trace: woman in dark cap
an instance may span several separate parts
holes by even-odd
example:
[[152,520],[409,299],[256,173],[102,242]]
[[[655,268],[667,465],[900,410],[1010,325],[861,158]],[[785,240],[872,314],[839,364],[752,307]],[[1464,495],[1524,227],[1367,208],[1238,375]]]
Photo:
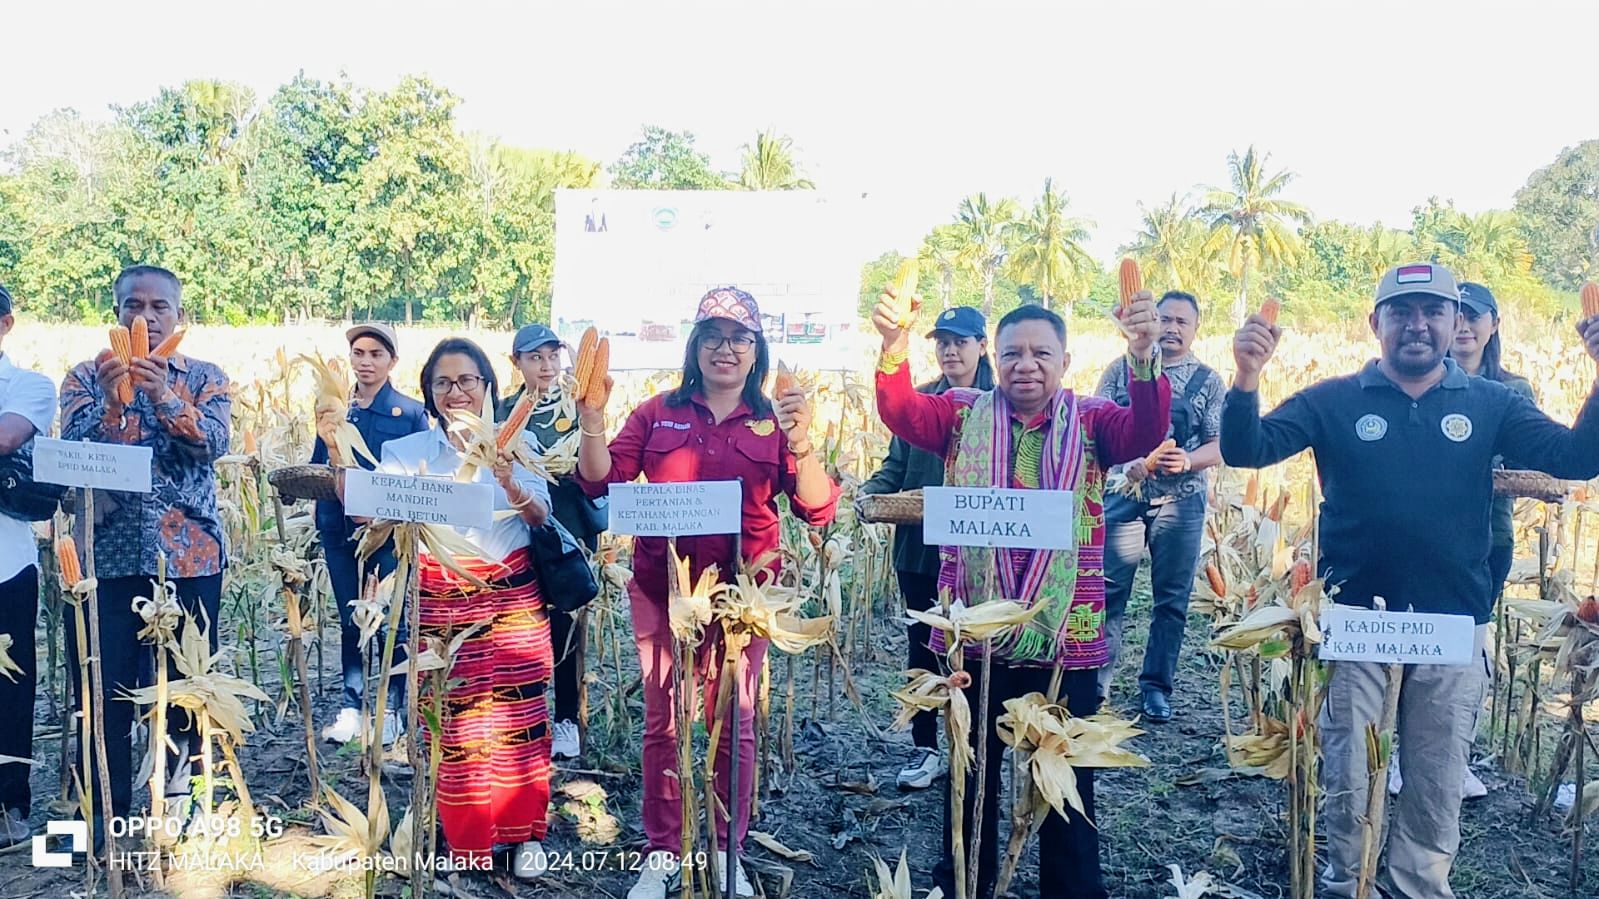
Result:
[[[542,324],[528,324],[515,333],[510,360],[523,376],[524,386],[500,404],[499,417],[503,420],[527,390],[539,398],[525,425],[541,452],[553,457],[575,457],[579,435],[575,418],[568,415],[561,375],[563,343],[553,330]],[[574,616],[547,606],[555,665],[553,678],[552,727],[552,757],[571,760],[581,754],[581,742],[577,719],[583,663],[580,632],[574,631]],[[606,524],[604,507],[586,496],[571,471],[555,467],[557,482],[549,486],[552,516],[593,554]]]
[[[801,389],[790,389],[773,401],[761,392],[770,360],[757,304],[753,296],[733,286],[711,290],[701,301],[687,342],[680,385],[635,407],[615,439],[605,443],[605,396],[587,398],[579,407],[581,441],[577,475],[591,496],[603,495],[609,483],[629,482],[641,474],[651,483],[741,479],[742,483],[742,531],[737,544],[731,534],[678,538],[678,553],[691,561],[691,576],[714,564],[725,581],[744,563],[750,563],[779,548],[778,494],[787,495],[791,511],[808,525],[823,525],[832,520],[839,491],[823,469],[810,438],[811,409]],[[642,755],[644,783],[643,822],[650,849],[629,899],[662,899],[680,874],[681,826],[674,724],[673,649],[667,609],[669,563],[666,538],[640,538],[636,541],[629,595],[644,687],[645,725]],[[736,746],[740,757],[736,799],[729,799],[730,732],[716,748],[716,789],[724,808],[736,808],[739,825],[733,845],[740,848],[747,831],[755,765],[753,714],[741,717]],[[768,641],[756,638],[746,649],[737,700],[751,710]],[[710,665],[703,687],[708,716],[714,715],[720,669]],[[720,847],[729,845],[727,814],[712,812]],[[754,895],[740,864],[735,869],[737,897]],[[713,630],[700,645],[704,653],[722,642]],[[723,882],[720,859],[711,868]]]

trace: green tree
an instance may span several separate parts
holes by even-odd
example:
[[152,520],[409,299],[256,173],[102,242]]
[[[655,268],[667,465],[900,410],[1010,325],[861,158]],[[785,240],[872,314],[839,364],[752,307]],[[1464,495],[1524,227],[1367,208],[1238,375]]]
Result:
[[1285,169],[1269,175],[1265,169],[1270,154],[1258,154],[1252,145],[1241,157],[1236,151],[1228,155],[1229,186],[1209,188],[1201,214],[1209,218],[1213,234],[1225,251],[1228,270],[1237,278],[1239,292],[1233,309],[1235,319],[1242,319],[1249,306],[1248,292],[1252,270],[1267,270],[1292,262],[1300,245],[1293,225],[1309,224],[1311,217],[1308,208],[1279,196],[1295,176]]
[[940,311],[950,308],[955,286],[955,279],[962,266],[960,252],[962,244],[956,226],[951,224],[941,224],[933,228],[920,247],[918,255],[919,264],[923,272],[931,271],[937,273],[940,304]]
[[1191,293],[1207,301],[1216,288],[1221,267],[1218,252],[1207,225],[1189,206],[1186,199],[1173,194],[1165,204],[1152,208],[1140,207],[1142,214],[1142,229],[1132,243],[1123,247],[1121,252],[1134,258],[1148,275],[1151,289],[1162,290],[1176,289]]
[[740,187],[747,190],[782,190],[815,189],[815,184],[804,176],[795,158],[792,138],[767,131],[760,131],[752,144],[743,145],[742,168],[738,181]]
[[1515,196],[1515,205],[1537,274],[1558,289],[1576,291],[1583,280],[1599,279],[1599,138],[1563,149],[1553,163],[1532,173],[1525,185]]
[[1067,215],[1068,198],[1054,189],[1052,178],[1046,178],[1042,193],[1025,218],[1019,219],[1010,226],[1009,242],[1013,248],[1007,259],[1007,273],[1011,278],[1035,288],[1046,308],[1052,308],[1058,295],[1066,294],[1065,315],[1071,315],[1071,298],[1087,287],[1088,275],[1098,268],[1081,244],[1089,239],[1091,223],[1084,219]]
[[982,309],[986,317],[992,317],[995,304],[995,280],[1010,250],[1007,240],[1010,227],[1019,217],[1019,208],[1014,200],[1006,198],[991,202],[985,193],[980,192],[962,200],[957,213],[954,232],[960,243],[959,257],[964,268],[978,277],[982,284]]
[[642,139],[634,143],[607,170],[615,187],[631,189],[724,189],[729,186],[726,178],[712,169],[707,155],[694,148],[694,135],[689,131],[673,132],[656,125],[645,125]]

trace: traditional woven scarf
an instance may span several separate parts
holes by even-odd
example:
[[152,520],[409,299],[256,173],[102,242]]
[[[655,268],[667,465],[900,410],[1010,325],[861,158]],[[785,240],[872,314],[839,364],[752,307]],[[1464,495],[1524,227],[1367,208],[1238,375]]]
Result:
[[[970,606],[992,598],[1014,600],[1030,607],[1041,602],[1046,606],[1027,624],[994,646],[995,658],[1016,663],[1041,665],[1054,663],[1062,653],[1068,658],[1073,655],[1070,644],[1098,641],[1098,628],[1085,628],[1087,604],[1076,601],[1079,576],[1077,544],[1083,540],[1083,527],[1075,527],[1073,550],[1025,550],[978,547],[944,547],[942,553],[947,583],[955,598]],[[953,487],[1014,487],[1016,466],[1034,461],[1014,459],[1013,411],[1001,390],[980,396],[968,406],[957,449],[947,466],[946,483]],[[1070,392],[1062,390],[1053,398],[1048,409],[1040,460],[1036,464],[1039,489],[1075,490],[1078,524],[1086,518],[1082,485],[1085,471],[1084,442],[1078,399]]]

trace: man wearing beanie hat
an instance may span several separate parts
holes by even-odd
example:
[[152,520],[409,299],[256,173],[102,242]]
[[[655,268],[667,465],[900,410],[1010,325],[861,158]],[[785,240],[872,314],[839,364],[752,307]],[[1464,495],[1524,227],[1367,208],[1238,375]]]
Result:
[[[1257,389],[1282,332],[1256,314],[1234,336],[1236,372],[1222,412],[1221,452],[1228,465],[1260,469],[1311,448],[1324,494],[1316,573],[1336,587],[1339,604],[1370,606],[1381,596],[1389,610],[1470,616],[1476,624],[1477,650],[1470,665],[1403,665],[1397,720],[1404,788],[1394,804],[1386,855],[1390,894],[1411,899],[1452,899],[1449,874],[1460,840],[1459,814],[1467,744],[1487,680],[1487,659],[1482,647],[1494,595],[1489,570],[1492,467],[1499,454],[1558,477],[1585,480],[1599,475],[1599,404],[1591,391],[1573,429],[1556,423],[1498,382],[1468,376],[1446,355],[1459,326],[1459,292],[1453,274],[1435,263],[1399,265],[1382,277],[1369,321],[1382,353],[1356,374],[1331,378],[1299,392],[1262,418]],[[1368,786],[1364,728],[1382,720],[1388,666],[1379,662],[1332,662],[1322,720],[1327,865],[1322,876],[1326,896],[1354,897],[1360,877]],[[1576,329],[1589,355],[1599,362],[1599,316],[1578,321]]]

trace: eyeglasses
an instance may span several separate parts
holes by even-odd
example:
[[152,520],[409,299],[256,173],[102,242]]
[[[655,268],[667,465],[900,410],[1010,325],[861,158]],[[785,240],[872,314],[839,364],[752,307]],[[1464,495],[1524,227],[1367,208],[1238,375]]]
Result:
[[485,379],[477,375],[466,374],[454,379],[443,377],[432,379],[430,386],[433,392],[438,395],[447,395],[457,387],[464,393],[471,393],[484,384]]
[[700,335],[698,342],[699,348],[704,351],[715,352],[726,346],[730,347],[735,354],[741,355],[748,352],[756,343],[756,338],[748,334],[740,334],[728,336],[717,333]]

